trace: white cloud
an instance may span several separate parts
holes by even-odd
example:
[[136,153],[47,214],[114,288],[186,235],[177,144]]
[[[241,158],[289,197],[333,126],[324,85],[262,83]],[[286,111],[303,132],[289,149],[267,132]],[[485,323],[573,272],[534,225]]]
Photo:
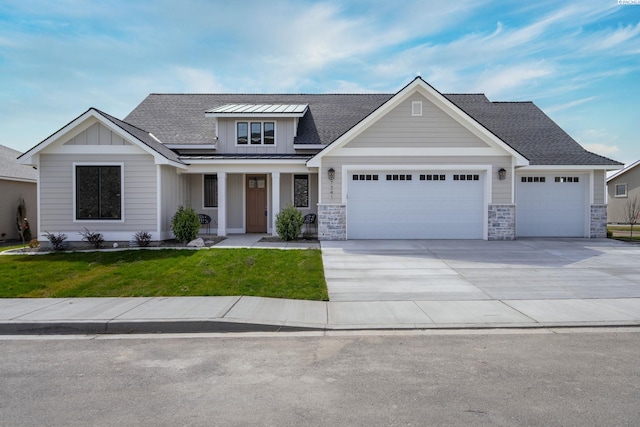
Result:
[[545,108],[545,112],[552,113],[567,110],[572,108],[592,101],[598,99],[595,95],[590,97],[584,98],[565,103],[558,105],[547,107]]
[[618,146],[612,146],[604,144],[594,143],[590,143],[586,144],[583,144],[583,147],[589,151],[608,157],[614,154],[619,152],[620,150]]
[[632,25],[621,27],[615,30],[607,29],[593,34],[589,36],[587,41],[584,46],[584,50],[588,51],[601,50],[610,50],[618,47],[622,47],[626,46],[630,48],[635,48],[637,42],[632,44],[630,41],[640,35],[640,23],[634,26]]
[[488,69],[484,71],[474,84],[475,90],[485,92],[490,98],[502,96],[508,91],[524,85],[533,86],[539,78],[551,75],[554,71],[552,67],[551,67],[542,62],[538,63],[526,63]]
[[225,86],[220,83],[213,73],[209,72],[210,71],[189,67],[179,66],[175,68],[175,75],[177,79],[176,86],[176,91],[187,93],[209,93],[224,92],[228,91]]
[[609,157],[621,151],[619,146],[614,142],[618,139],[616,136],[612,135],[606,131],[601,129],[587,129],[578,133],[576,139],[585,149],[601,155]]

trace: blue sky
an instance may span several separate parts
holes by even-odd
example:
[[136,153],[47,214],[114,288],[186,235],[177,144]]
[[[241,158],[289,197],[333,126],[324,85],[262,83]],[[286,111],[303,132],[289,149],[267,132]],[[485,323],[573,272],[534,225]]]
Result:
[[628,164],[640,158],[640,5],[619,5],[617,0],[516,1],[412,0],[380,1],[238,0],[234,1],[176,0],[112,0],[92,1],[70,0],[3,0],[0,4],[0,144],[25,152],[92,106],[122,118],[150,93],[220,92],[239,93],[331,93],[396,92],[419,74],[442,93],[485,93],[492,101],[533,101],[587,149]]

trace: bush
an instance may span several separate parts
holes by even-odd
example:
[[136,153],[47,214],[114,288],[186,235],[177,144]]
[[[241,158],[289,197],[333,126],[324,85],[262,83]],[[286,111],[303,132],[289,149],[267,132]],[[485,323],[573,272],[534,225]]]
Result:
[[63,243],[67,238],[66,234],[58,233],[57,235],[49,232],[45,232],[45,234],[47,238],[55,251],[64,250]]
[[40,245],[39,241],[35,238],[34,238],[30,240],[29,245],[30,248],[36,248],[40,247]]
[[300,235],[304,220],[303,216],[292,204],[276,215],[276,230],[281,239],[285,241],[291,241],[296,239]]
[[184,208],[181,205],[173,217],[171,223],[171,228],[175,236],[176,240],[186,243],[196,238],[200,228],[200,223],[198,215],[191,207]]
[[91,232],[86,227],[84,232],[78,232],[82,236],[82,240],[86,241],[91,244],[94,248],[99,249],[101,248],[103,243],[104,243],[104,239],[102,234],[98,232]]
[[613,232],[611,230],[607,230],[606,235],[607,238],[613,238]]
[[150,243],[152,238],[152,234],[146,231],[141,231],[136,233],[135,233],[133,237],[139,247],[147,247]]

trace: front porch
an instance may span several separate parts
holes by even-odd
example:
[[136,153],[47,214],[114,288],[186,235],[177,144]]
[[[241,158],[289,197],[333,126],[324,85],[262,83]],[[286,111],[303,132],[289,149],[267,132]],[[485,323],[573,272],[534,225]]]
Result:
[[202,173],[185,174],[186,194],[185,205],[192,207],[199,214],[206,215],[210,220],[210,224],[201,224],[200,237],[211,235],[219,236],[238,235],[277,235],[275,222],[277,213],[283,208],[293,204],[304,215],[312,213],[317,215],[318,193],[318,173],[311,173],[305,168],[298,167],[293,171],[281,171],[231,172],[214,170]]

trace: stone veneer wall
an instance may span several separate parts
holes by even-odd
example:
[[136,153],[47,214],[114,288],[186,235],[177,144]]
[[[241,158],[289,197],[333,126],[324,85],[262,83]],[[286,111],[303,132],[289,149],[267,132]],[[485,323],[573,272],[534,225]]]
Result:
[[488,206],[488,240],[515,240],[516,236],[515,232],[516,228],[515,223],[515,205],[509,204],[496,204]]
[[606,238],[607,214],[607,205],[591,205],[590,216],[590,238]]
[[318,204],[318,240],[346,240],[346,204],[329,204],[331,205]]

